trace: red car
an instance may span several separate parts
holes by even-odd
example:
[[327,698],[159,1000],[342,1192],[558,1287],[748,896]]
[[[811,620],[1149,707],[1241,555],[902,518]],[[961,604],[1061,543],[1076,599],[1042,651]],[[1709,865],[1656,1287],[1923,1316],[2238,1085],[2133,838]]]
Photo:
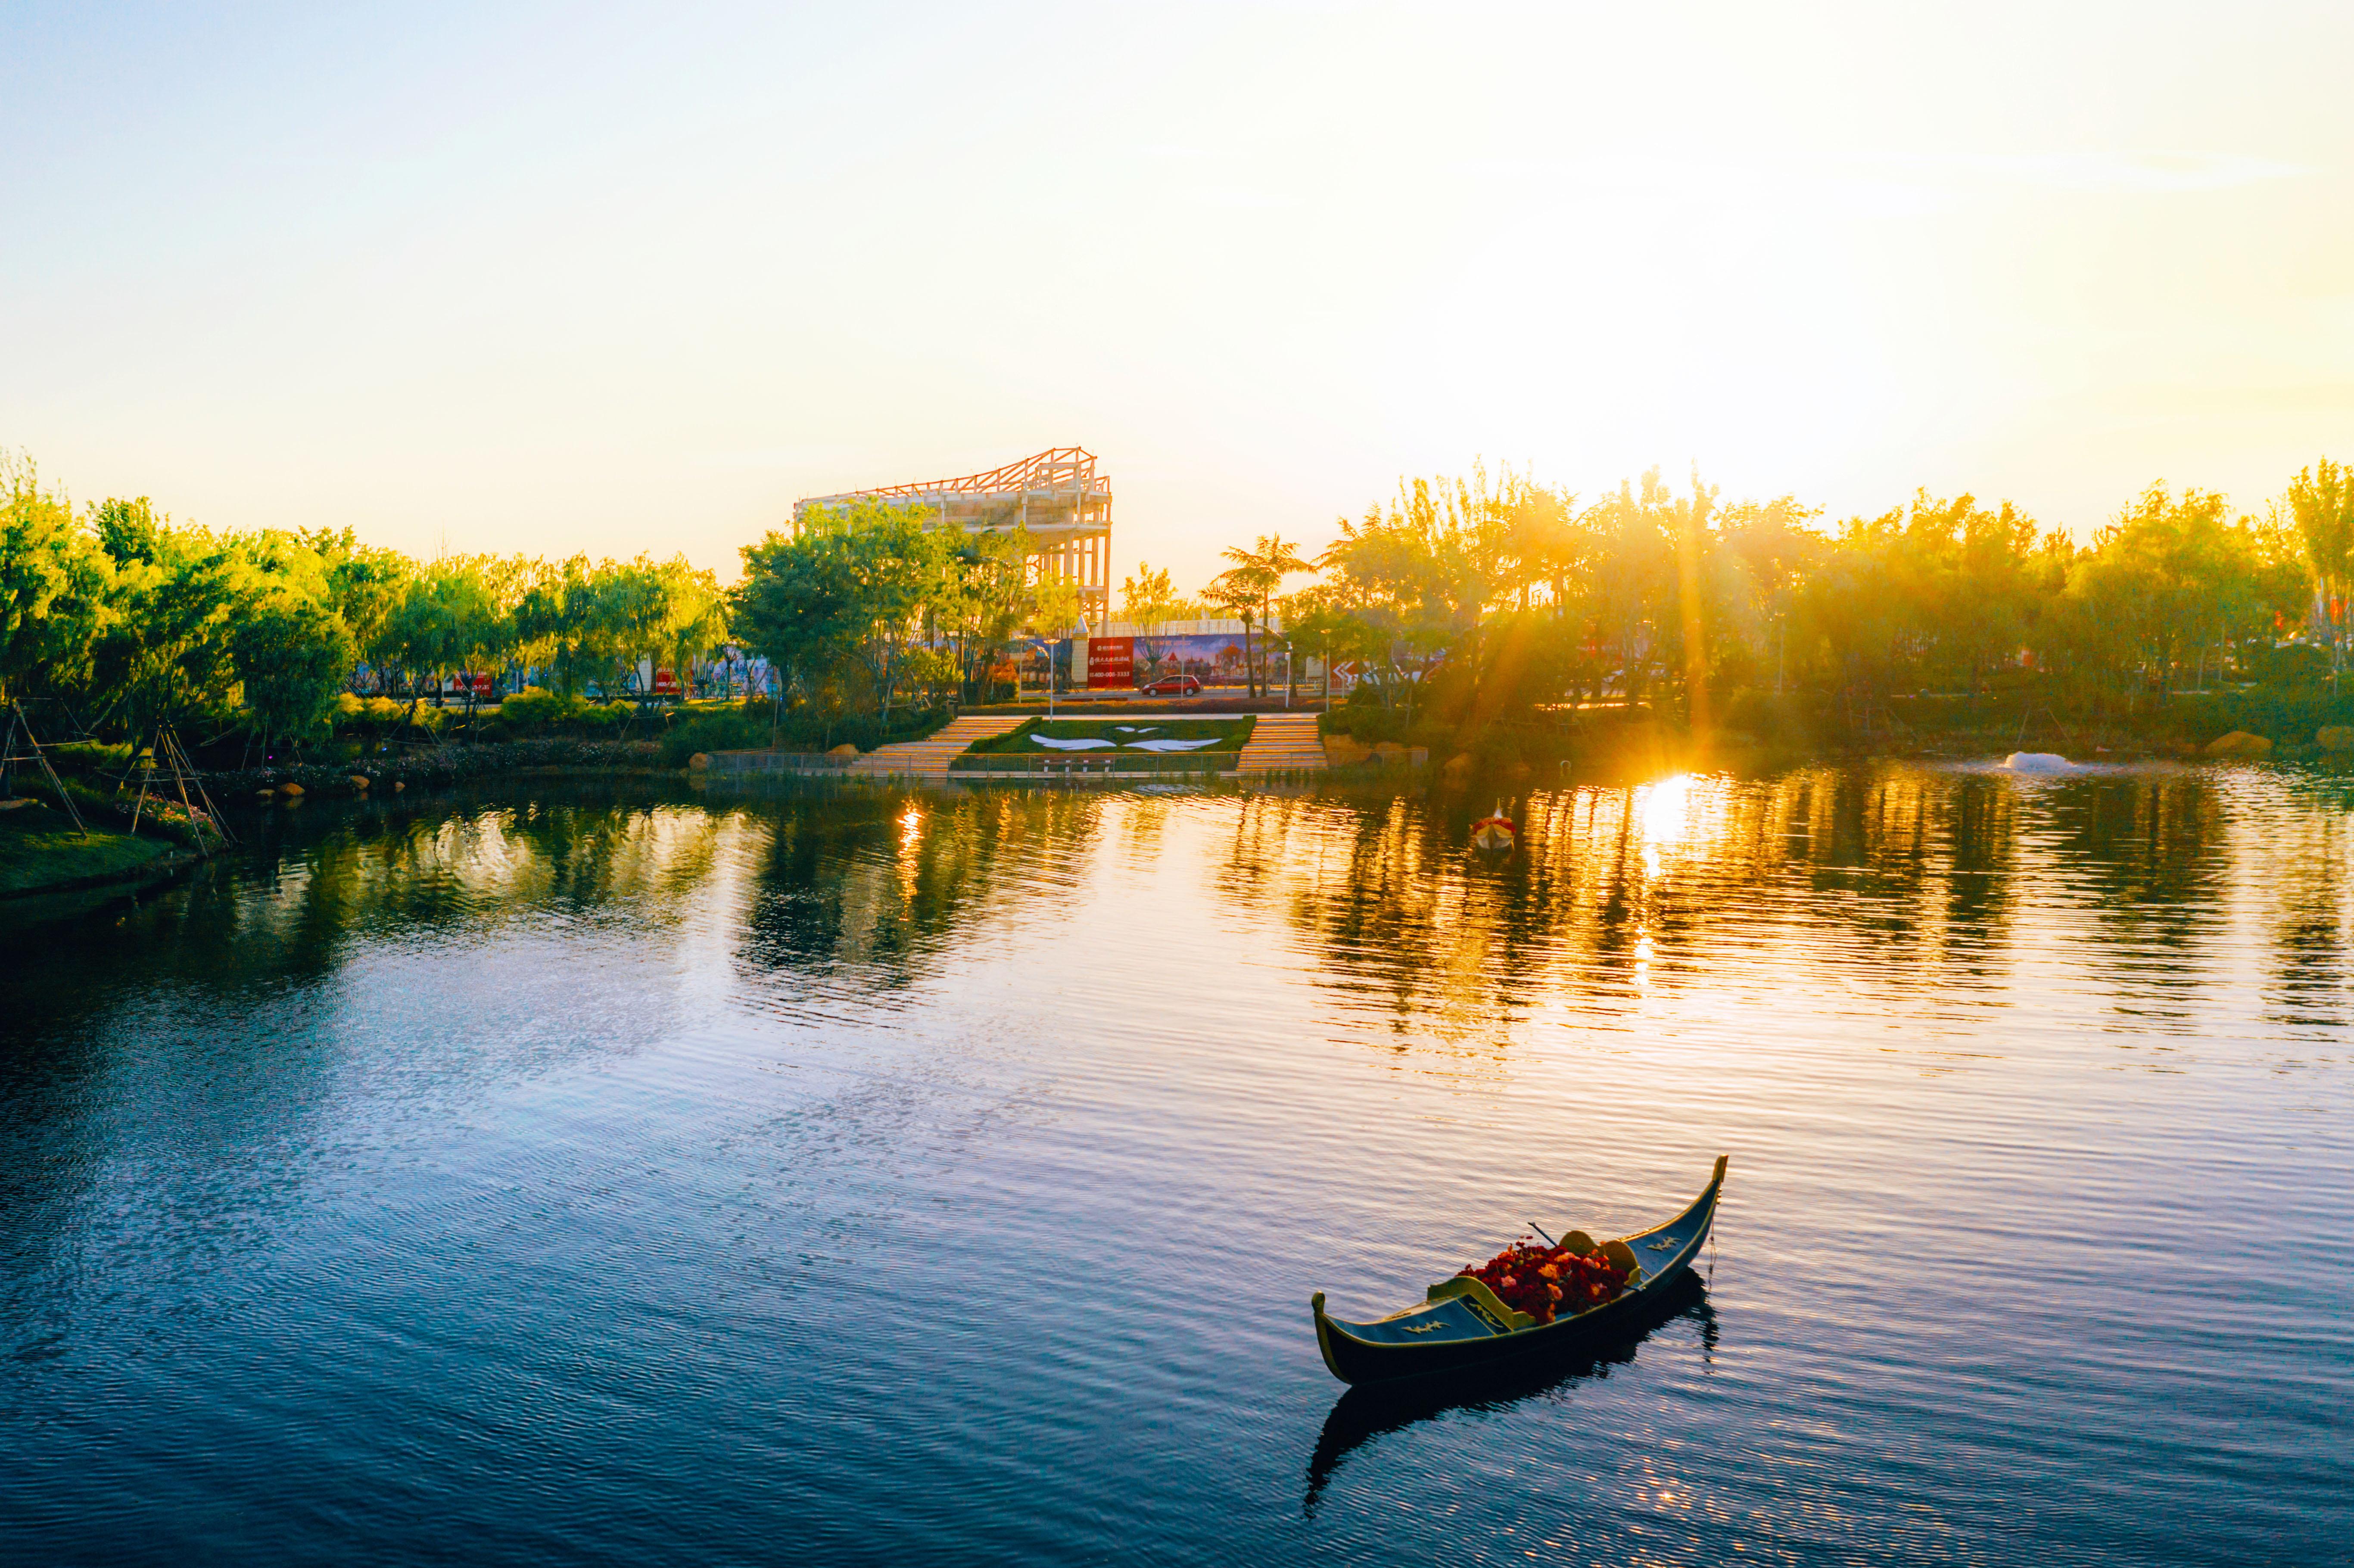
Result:
[[1163,695],[1189,695],[1198,694],[1202,689],[1202,683],[1194,677],[1185,674],[1172,674],[1161,678],[1138,689],[1144,694]]

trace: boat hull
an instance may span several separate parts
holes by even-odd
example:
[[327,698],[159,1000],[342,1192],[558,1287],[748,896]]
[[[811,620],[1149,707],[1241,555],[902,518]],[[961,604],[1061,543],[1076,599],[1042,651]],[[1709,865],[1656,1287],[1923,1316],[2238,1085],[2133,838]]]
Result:
[[1327,1315],[1321,1291],[1311,1299],[1311,1312],[1323,1361],[1335,1377],[1351,1385],[1432,1377],[1492,1366],[1519,1357],[1573,1350],[1582,1343],[1624,1331],[1645,1314],[1690,1267],[1711,1233],[1727,1162],[1721,1156],[1708,1188],[1687,1210],[1664,1224],[1623,1238],[1643,1266],[1638,1281],[1607,1304],[1548,1324],[1515,1326],[1507,1311],[1483,1291],[1447,1292],[1452,1280],[1434,1288],[1432,1300],[1370,1323],[1348,1322]]

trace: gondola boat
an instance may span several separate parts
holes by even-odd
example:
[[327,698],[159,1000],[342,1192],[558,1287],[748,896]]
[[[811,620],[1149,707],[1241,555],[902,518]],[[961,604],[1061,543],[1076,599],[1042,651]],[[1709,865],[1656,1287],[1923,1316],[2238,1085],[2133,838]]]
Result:
[[[1686,1272],[1710,1234],[1728,1160],[1720,1155],[1706,1190],[1682,1213],[1651,1229],[1599,1244],[1598,1248],[1630,1275],[1624,1287],[1608,1301],[1546,1323],[1510,1308],[1478,1278],[1460,1274],[1430,1287],[1425,1301],[1371,1322],[1351,1322],[1328,1316],[1323,1291],[1312,1297],[1311,1310],[1320,1352],[1329,1370],[1342,1382],[1356,1384],[1464,1372],[1544,1350],[1564,1349],[1628,1326]],[[1581,1252],[1597,1249],[1583,1232],[1573,1232],[1564,1242]]]
[[1502,803],[1500,800],[1493,814],[1474,822],[1471,827],[1471,844],[1475,850],[1488,853],[1508,853],[1515,847],[1517,829],[1513,821],[1503,814]]

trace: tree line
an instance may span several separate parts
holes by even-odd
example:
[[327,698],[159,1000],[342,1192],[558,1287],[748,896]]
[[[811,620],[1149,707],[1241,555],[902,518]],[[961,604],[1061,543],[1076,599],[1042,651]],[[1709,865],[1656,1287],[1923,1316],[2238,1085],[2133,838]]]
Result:
[[[1812,691],[1868,704],[1904,691],[1978,692],[2030,680],[2053,701],[2098,706],[2272,671],[2288,656],[2335,683],[2344,661],[2345,599],[2354,591],[2354,472],[2324,459],[2253,514],[2208,492],[2150,486],[2082,543],[2003,503],[1917,493],[1906,505],[1832,524],[1792,497],[1729,503],[1696,474],[1681,493],[1652,472],[1589,499],[1510,471],[1406,482],[1311,560],[1278,535],[1226,550],[1227,567],[1191,597],[1144,564],[1122,584],[1123,615],[1142,626],[1211,612],[1243,620],[1254,690],[1264,683],[1268,636],[1354,670],[1364,699],[1409,726],[1436,713],[1469,726],[1574,701],[1652,705],[1703,726],[1742,696]],[[317,734],[361,660],[431,678],[521,664],[542,670],[567,699],[593,683],[611,693],[642,660],[683,671],[732,641],[776,668],[773,710],[825,725],[854,715],[886,733],[900,715],[1000,694],[1010,652],[1026,637],[1064,637],[1082,623],[1076,585],[1041,576],[1026,533],[934,531],[923,506],[862,499],[743,548],[744,578],[730,589],[684,559],[459,556],[427,561],[359,543],[349,528],[217,532],[164,515],[144,498],[74,506],[25,460],[0,461],[0,700],[53,699],[83,733],[130,736],[200,714],[245,721],[264,740]]]
[[525,556],[455,556],[427,561],[358,542],[352,529],[219,531],[174,520],[143,498],[74,505],[26,460],[0,457],[0,701],[57,704],[80,734],[139,738],[164,723],[245,723],[262,744],[318,735],[363,661],[403,672],[413,714],[429,681],[436,702],[450,673],[524,664],[546,670],[566,699],[592,682],[611,692],[642,659],[684,669],[726,639],[727,598],[714,574],[691,567],[684,557],[550,561]]
[[[1793,497],[1727,503],[1696,474],[1681,493],[1652,472],[1589,501],[1511,472],[1405,482],[1392,500],[1340,523],[1340,538],[1311,563],[1278,536],[1226,552],[1235,564],[1204,595],[1238,613],[1278,614],[1291,647],[1353,665],[1372,698],[1408,717],[1436,702],[1471,720],[1574,700],[1656,704],[1699,726],[1712,722],[1711,702],[1735,694],[1834,693],[1866,705],[1902,692],[1974,694],[2030,682],[2052,701],[2099,709],[2209,683],[2297,671],[2335,680],[2344,662],[2346,602],[2354,576],[2354,472],[2327,459],[2302,471],[2258,514],[2238,514],[2217,493],[2151,485],[2082,543],[2003,503],[1917,493],[1906,505],[1828,525]],[[1317,579],[1287,595],[1277,585],[1300,574]]]

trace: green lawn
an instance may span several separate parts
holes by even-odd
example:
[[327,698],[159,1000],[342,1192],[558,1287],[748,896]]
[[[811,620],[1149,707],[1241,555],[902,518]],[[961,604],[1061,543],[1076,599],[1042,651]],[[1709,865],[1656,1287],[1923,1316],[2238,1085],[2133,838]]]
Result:
[[[1190,753],[1224,754],[1238,752],[1253,732],[1256,717],[1157,719],[1149,714],[1119,718],[1031,719],[1006,734],[976,741],[967,750],[967,755],[1058,755],[1073,757],[1154,756],[1182,757]],[[1056,742],[1099,742],[1096,745],[1053,745]]]
[[173,846],[164,841],[93,829],[86,841],[77,834],[67,813],[42,804],[0,811],[0,894],[27,892],[130,871],[170,852]]

